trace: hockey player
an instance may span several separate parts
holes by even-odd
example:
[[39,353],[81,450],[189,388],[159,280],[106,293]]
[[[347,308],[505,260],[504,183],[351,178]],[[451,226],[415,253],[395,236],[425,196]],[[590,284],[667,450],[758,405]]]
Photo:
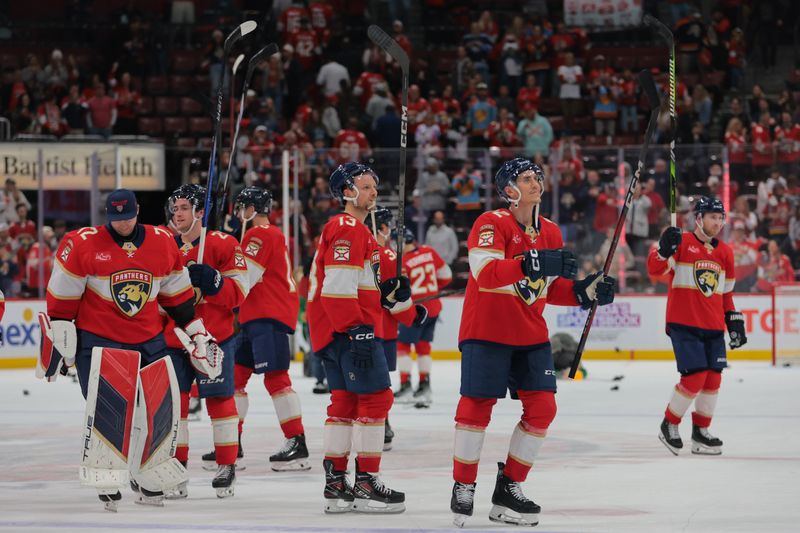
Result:
[[[331,218],[323,228],[310,273],[308,315],[312,348],[323,360],[331,393],[324,435],[325,511],[333,514],[347,511],[395,513],[405,511],[404,494],[388,488],[378,478],[383,443],[385,419],[393,401],[383,344],[375,341],[383,335],[382,305],[400,311],[411,306],[408,278],[380,279],[380,252],[377,243],[364,222],[377,197],[378,178],[372,169],[360,163],[351,162],[338,166],[328,179],[331,192],[345,207],[345,212]],[[350,486],[345,475],[352,441],[356,454],[354,487]]]
[[[423,305],[419,304],[399,312],[399,305],[391,309],[383,309],[383,333],[382,342],[389,372],[395,371],[397,367],[397,348],[398,326],[399,320],[407,327],[416,325],[420,327],[426,322],[428,315],[427,309]],[[371,217],[374,222],[373,232],[381,251],[380,264],[380,271],[381,279],[389,279],[396,275],[397,254],[389,247],[389,241],[391,234],[392,213],[388,208],[378,206],[371,213]],[[387,451],[391,449],[394,434],[387,415],[385,426],[384,443],[383,450]]]
[[[398,366],[400,370],[400,388],[395,394],[396,400],[401,403],[411,401],[426,404],[431,403],[430,374],[432,366],[431,349],[436,323],[443,306],[439,299],[432,299],[421,304],[426,308],[428,315],[424,325],[400,326],[398,340]],[[450,268],[432,247],[418,244],[416,238],[410,229],[406,228],[404,238],[403,272],[409,277],[412,293],[412,300],[438,295],[439,291],[452,281],[452,273]],[[417,390],[412,392],[410,379],[412,364],[410,353],[412,344],[417,355],[417,363],[419,371],[419,381]]]
[[708,432],[714,413],[723,370],[727,365],[724,332],[726,325],[730,338],[729,347],[733,349],[743,346],[747,341],[743,314],[735,310],[733,295],[735,280],[733,252],[729,246],[716,238],[725,224],[725,211],[722,201],[703,196],[697,200],[694,209],[696,226],[693,232],[681,232],[679,228],[669,227],[661,234],[658,248],[650,251],[647,264],[649,275],[669,275],[670,283],[667,299],[666,330],[672,341],[680,379],[667,406],[658,439],[676,456],[683,446],[679,431],[680,421],[694,400],[695,410],[692,414],[692,454],[720,455],[723,442]]
[[[138,205],[134,193],[125,189],[119,189],[109,194],[106,204],[107,224],[103,226],[85,227],[67,234],[60,244],[47,292],[47,315],[40,315],[43,336],[40,359],[54,360],[61,357],[67,366],[75,365],[84,398],[92,390],[97,403],[86,407],[115,411],[97,417],[93,427],[94,411],[86,415],[91,431],[87,434],[81,471],[83,482],[97,487],[100,498],[113,511],[121,497],[116,481],[126,477],[116,477],[109,467],[97,465],[113,463],[122,457],[122,467],[135,468],[129,461],[130,426],[121,428],[104,420],[104,416],[131,416],[139,378],[126,367],[129,352],[121,352],[120,367],[95,369],[94,357],[108,358],[101,347],[135,351],[135,360],[145,366],[167,356],[167,347],[163,333],[163,321],[157,309],[160,305],[180,330],[180,341],[188,353],[191,364],[213,374],[219,373],[219,348],[200,317],[195,316],[194,296],[188,271],[183,268],[178,249],[170,233],[162,228],[137,223]],[[142,490],[140,502],[159,504],[164,493]],[[96,455],[106,450],[110,460],[98,461]],[[121,414],[116,409],[128,409]]]
[[[197,371],[190,365],[180,339],[173,333],[172,320],[166,320],[165,335],[181,389],[181,419],[176,458],[185,465],[188,460],[189,443],[188,422],[190,390],[196,378],[199,397],[205,400],[206,409],[211,419],[216,456],[217,472],[211,483],[220,499],[234,494],[235,465],[238,449],[236,430],[238,417],[234,397],[234,358],[235,346],[233,309],[239,306],[248,293],[249,287],[244,256],[235,238],[218,231],[210,231],[206,234],[202,262],[198,262],[206,188],[195,184],[180,185],[170,196],[169,203],[173,225],[178,233],[174,239],[180,251],[180,262],[186,266],[195,291],[197,312],[204,320],[227,356],[224,360],[221,374],[214,379]],[[179,499],[188,497],[188,488],[185,482],[167,494],[168,499]]]
[[512,397],[522,402],[522,415],[512,434],[506,463],[500,462],[489,517],[493,521],[530,526],[537,525],[540,507],[523,494],[520,485],[526,478],[556,412],[556,376],[547,327],[543,314],[545,303],[590,308],[595,299],[600,306],[613,302],[614,280],[597,272],[580,281],[571,281],[577,273],[577,262],[572,253],[564,249],[558,225],[539,215],[544,176],[539,166],[518,157],[504,163],[493,178],[500,197],[509,203],[509,207],[483,213],[475,222],[468,239],[470,271],[459,334],[459,346],[462,354],[461,373],[461,398],[457,407],[454,452],[453,487],[451,503],[455,524],[461,528],[472,513],[479,458],[493,406],[510,389]]
[[[298,315],[299,297],[291,272],[291,264],[284,236],[276,226],[270,224],[269,217],[273,198],[268,190],[252,186],[244,189],[236,196],[235,211],[245,227],[250,220],[253,226],[244,234],[242,242],[251,289],[250,293],[240,307],[239,320],[241,327],[236,355],[235,378],[235,395],[239,419],[238,430],[240,444],[243,425],[248,409],[249,401],[245,388],[252,373],[263,374],[264,386],[272,398],[278,420],[286,440],[284,446],[269,458],[272,471],[310,470],[299,398],[293,387],[288,371],[291,359],[289,336],[294,333]],[[206,455],[203,460],[214,458]]]

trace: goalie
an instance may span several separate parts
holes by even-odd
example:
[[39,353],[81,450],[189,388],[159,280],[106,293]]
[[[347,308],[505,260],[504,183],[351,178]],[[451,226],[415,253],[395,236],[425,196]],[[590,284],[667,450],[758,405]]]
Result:
[[157,307],[162,306],[174,321],[193,364],[212,378],[220,374],[223,354],[199,317],[195,318],[194,295],[188,272],[181,263],[179,250],[171,234],[162,228],[137,223],[138,206],[134,192],[120,188],[109,195],[106,203],[107,225],[85,227],[67,234],[59,247],[47,292],[47,314],[39,314],[42,339],[36,374],[52,382],[65,366],[76,366],[82,393],[86,399],[85,431],[80,476],[82,484],[95,487],[107,510],[115,511],[121,496],[119,489],[130,481],[138,496],[137,503],[162,505],[163,491],[186,481],[186,470],[175,458],[180,401],[174,368],[166,352],[162,320]]

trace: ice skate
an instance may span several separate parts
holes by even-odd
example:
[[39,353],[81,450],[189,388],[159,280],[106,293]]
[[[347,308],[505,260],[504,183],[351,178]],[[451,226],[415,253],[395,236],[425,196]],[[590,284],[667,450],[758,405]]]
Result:
[[235,463],[234,465],[219,465],[217,472],[212,481],[212,487],[216,490],[217,498],[224,498],[234,496],[235,473],[236,469]]
[[[170,489],[164,490],[164,498],[168,500],[172,500],[185,499],[188,497],[188,481],[185,481]],[[184,468],[188,468],[186,461],[180,461]]]
[[190,397],[189,402],[188,415],[187,420],[192,421],[197,421],[201,419],[201,414],[202,403],[200,397]]
[[[218,466],[216,462],[216,454],[214,449],[211,452],[207,453],[202,456],[202,468],[207,471],[216,471]],[[236,465],[238,471],[243,471],[246,467],[241,460],[243,457],[243,449],[241,443],[241,433],[239,436],[239,446],[238,448]]]
[[315,383],[313,387],[312,392],[315,394],[327,394],[329,391],[328,385],[324,379],[323,381]]
[[417,404],[421,403],[429,406],[432,401],[432,392],[430,386],[430,380],[427,376],[426,378],[420,380],[417,390],[413,394],[413,403]]
[[410,382],[406,382],[401,384],[400,389],[394,393],[394,398],[396,403],[410,403],[413,398],[413,390]]
[[384,438],[383,451],[388,451],[392,449],[392,444],[394,433],[390,425],[388,418],[385,421],[385,429]]
[[692,432],[692,453],[702,455],[721,455],[723,442],[719,438],[715,437],[709,433],[707,428],[701,427],[694,425]]
[[309,470],[311,466],[308,459],[309,455],[305,440],[305,436],[302,434],[293,437],[286,440],[283,447],[269,458],[271,469],[274,471],[302,471]]
[[677,456],[680,450],[683,446],[683,443],[680,437],[678,425],[672,424],[665,418],[662,422],[659,435],[659,439],[670,451],[672,453]]
[[98,494],[99,499],[104,503],[104,510],[111,512],[117,512],[118,508],[119,501],[121,500],[121,493],[117,491],[112,494]]
[[137,496],[135,502],[136,504],[160,507],[163,507],[165,496],[163,492],[159,491],[156,492],[145,489],[139,486],[137,482],[132,479],[130,481],[130,487]]
[[353,491],[355,499],[353,505],[353,511],[364,513],[374,513],[393,514],[405,512],[405,497],[404,493],[392,490],[386,487],[376,474],[359,471],[358,462],[356,459],[356,479],[353,487]]
[[346,472],[334,470],[333,462],[329,460],[324,460],[323,465],[326,476],[326,484],[324,490],[325,505],[324,512],[331,514],[348,512],[352,510],[354,498],[353,491],[347,480]]
[[455,482],[452,491],[450,506],[451,510],[454,514],[453,519],[453,524],[460,528],[463,528],[468,517],[472,516],[473,512],[474,498],[476,483],[465,483]]
[[493,506],[488,517],[491,521],[523,526],[534,526],[538,524],[539,519],[540,507],[524,495],[518,482],[513,481],[503,474],[504,463],[500,462],[498,466],[498,471],[495,488],[492,498]]

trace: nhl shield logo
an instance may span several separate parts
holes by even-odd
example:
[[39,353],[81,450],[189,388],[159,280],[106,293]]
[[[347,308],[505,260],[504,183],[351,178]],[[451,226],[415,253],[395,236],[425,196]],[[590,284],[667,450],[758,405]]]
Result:
[[110,275],[110,287],[112,298],[120,311],[128,317],[133,317],[142,310],[149,299],[153,283],[153,275],[149,272],[137,269],[128,269],[116,272]]
[[694,279],[697,287],[705,297],[710,297],[717,291],[721,269],[720,265],[715,262],[706,260],[703,260],[694,262]]
[[543,293],[546,286],[546,281],[543,277],[533,282],[529,277],[526,277],[514,284],[515,293],[529,306],[533,305],[536,301]]

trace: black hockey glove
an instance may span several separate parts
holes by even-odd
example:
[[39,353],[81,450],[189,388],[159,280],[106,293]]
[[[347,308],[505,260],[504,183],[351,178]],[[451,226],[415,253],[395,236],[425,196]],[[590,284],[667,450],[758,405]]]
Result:
[[682,238],[681,229],[671,226],[665,229],[659,240],[658,254],[665,259],[674,255],[681,243]]
[[414,320],[412,325],[415,327],[421,327],[427,322],[428,318],[428,311],[423,305],[419,304],[415,304],[416,316]]
[[574,255],[571,251],[563,249],[557,250],[529,250],[524,253],[522,264],[522,270],[525,276],[534,281],[547,276],[559,276],[568,279],[574,279],[577,272],[577,261]]
[[573,291],[579,304],[582,309],[590,309],[596,299],[599,306],[610,304],[614,301],[616,279],[609,276],[603,276],[602,272],[596,272],[581,280],[574,281]]
[[742,313],[737,311],[728,311],[725,315],[725,320],[730,339],[729,346],[732,349],[741,348],[747,341],[744,318]]
[[382,306],[388,309],[393,308],[396,303],[405,301],[411,298],[410,282],[408,277],[404,276],[390,278],[380,284],[381,300]]
[[205,264],[193,264],[188,267],[190,279],[193,286],[199,288],[203,295],[210,296],[216,295],[221,289],[224,283],[224,279],[218,271]]
[[368,369],[373,367],[373,355],[375,351],[375,343],[374,328],[368,325],[352,326],[347,332],[350,342],[350,348],[354,368],[361,369]]

